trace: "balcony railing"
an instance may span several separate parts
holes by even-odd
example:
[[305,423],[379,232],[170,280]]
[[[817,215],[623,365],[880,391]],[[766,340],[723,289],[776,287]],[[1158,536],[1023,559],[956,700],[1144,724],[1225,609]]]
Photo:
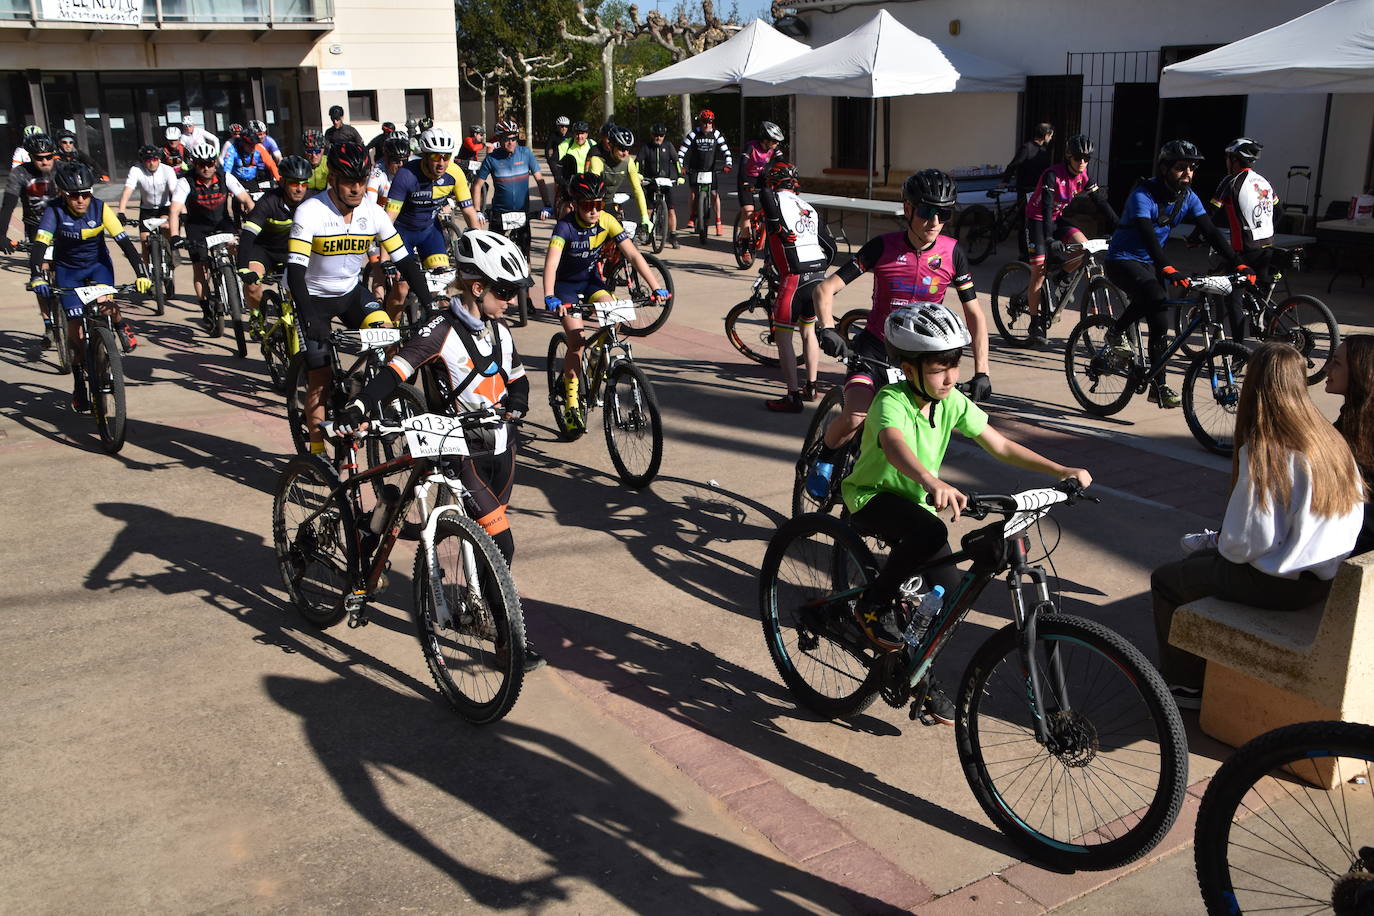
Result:
[[[141,25],[161,27],[203,24],[218,26],[262,27],[332,23],[334,16],[334,0],[142,0]],[[68,6],[59,0],[0,0],[0,23],[21,22],[35,26],[54,25],[68,26],[85,24],[100,27],[120,24],[133,25],[129,20],[112,17],[98,22],[79,13],[65,14],[55,12]]]

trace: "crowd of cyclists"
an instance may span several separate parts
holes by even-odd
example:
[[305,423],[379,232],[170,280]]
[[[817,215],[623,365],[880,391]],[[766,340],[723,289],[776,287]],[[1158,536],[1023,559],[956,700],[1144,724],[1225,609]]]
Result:
[[[262,121],[232,126],[223,142],[190,120],[168,129],[162,146],[143,146],[115,206],[93,195],[103,177],[68,137],[30,129],[16,153],[0,211],[2,228],[21,204],[32,281],[45,329],[65,317],[79,358],[81,301],[51,290],[114,282],[105,237],[114,238],[134,272],[139,293],[149,291],[147,220],[162,217],[173,247],[186,249],[194,269],[194,290],[207,323],[213,322],[206,272],[207,237],[237,234],[236,264],[247,307],[258,309],[268,278],[278,278],[297,308],[308,380],[305,403],[310,452],[326,452],[326,396],[331,376],[330,331],[336,319],[352,329],[398,325],[413,294],[423,315],[377,377],[334,412],[336,432],[359,429],[393,389],[431,361],[444,367],[451,410],[499,406],[512,421],[529,410],[529,381],[502,313],[533,282],[528,245],[508,238],[506,214],[553,219],[541,276],[543,305],[558,316],[569,341],[560,397],[566,424],[578,424],[583,325],[574,306],[613,298],[602,261],[616,250],[659,301],[669,296],[642,256],[615,200],[628,194],[646,231],[654,228],[643,185],[669,178],[667,239],[677,248],[673,188],[694,172],[735,170],[734,155],[708,109],[675,148],[659,123],[641,145],[628,127],[608,122],[593,139],[588,122],[558,118],[545,150],[550,182],[513,119],[497,122],[489,140],[479,124],[461,139],[426,119],[364,140],[335,107],[328,130],[303,132],[299,154],[287,155]],[[818,498],[830,489],[839,451],[861,433],[861,459],[843,489],[854,523],[888,541],[907,560],[947,551],[948,532],[936,512],[963,508],[964,495],[938,478],[942,456],[955,429],[1010,463],[1090,484],[1089,472],[1052,461],[991,432],[979,404],[991,398],[988,330],[963,248],[948,231],[958,203],[958,183],[941,169],[920,169],[902,183],[902,229],[872,238],[834,271],[835,245],[813,207],[801,196],[798,169],[782,157],[783,130],[765,121],[740,152],[738,229],[762,209],[767,267],[778,279],[771,319],[786,394],[765,404],[769,410],[796,414],[817,397],[819,351],[847,362],[842,413],[828,428],[805,485]],[[1109,348],[1124,348],[1124,334],[1144,318],[1153,357],[1166,343],[1168,287],[1188,284],[1163,245],[1178,224],[1193,220],[1234,274],[1262,273],[1273,232],[1273,189],[1254,169],[1262,145],[1242,137],[1224,149],[1227,173],[1212,202],[1231,231],[1224,238],[1191,185],[1204,153],[1187,140],[1169,140],[1158,152],[1155,172],[1131,189],[1119,218],[1089,174],[1094,142],[1082,134],[1068,139],[1064,159],[1045,168],[1025,200],[1024,239],[1034,274],[1028,294],[1034,339],[1046,339],[1038,300],[1053,251],[1086,238],[1066,213],[1076,199],[1087,196],[1112,232],[1104,269],[1129,302],[1108,339]],[[510,563],[515,551],[505,512],[514,479],[516,437],[503,428],[468,482],[480,521]],[[836,330],[835,295],[867,273],[872,276],[872,304],[863,330],[848,339]],[[864,595],[877,633],[890,638],[903,627],[889,575]],[[932,680],[927,705],[939,721],[952,721],[952,705]],[[1149,396],[1162,408],[1178,407],[1179,397],[1159,376]],[[121,220],[136,194],[141,253]],[[445,268],[455,271],[449,289],[433,291],[425,272]],[[972,377],[959,383],[964,348],[972,351]],[[138,343],[127,321],[118,318],[127,351]],[[715,230],[721,234],[718,182],[713,184]],[[78,379],[72,407],[90,411]],[[903,380],[889,385],[888,368],[898,368]],[[952,288],[960,308],[943,304]],[[531,182],[541,199],[531,212]]]

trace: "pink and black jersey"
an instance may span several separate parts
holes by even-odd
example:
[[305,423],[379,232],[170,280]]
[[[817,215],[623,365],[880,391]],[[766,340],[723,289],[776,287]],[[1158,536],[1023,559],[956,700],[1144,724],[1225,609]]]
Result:
[[1043,220],[1048,205],[1049,220],[1058,220],[1066,207],[1080,194],[1097,191],[1086,171],[1071,175],[1066,164],[1060,161],[1044,171],[1034,192],[1028,197],[1025,212],[1025,219]]
[[874,238],[864,245],[849,263],[840,269],[839,274],[847,285],[864,272],[873,274],[872,306],[866,325],[869,333],[882,340],[887,316],[894,310],[913,303],[942,302],[949,286],[955,289],[961,302],[973,301],[976,295],[966,256],[952,237],[941,235],[926,248],[918,250],[911,245],[907,232],[899,231]]

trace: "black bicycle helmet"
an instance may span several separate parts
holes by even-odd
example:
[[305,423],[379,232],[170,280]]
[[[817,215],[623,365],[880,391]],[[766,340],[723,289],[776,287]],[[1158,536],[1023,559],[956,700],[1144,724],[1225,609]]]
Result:
[[327,155],[329,173],[341,179],[358,181],[367,179],[371,172],[372,165],[366,149],[361,144],[350,142],[337,143],[330,148]]
[[923,169],[910,176],[903,184],[903,198],[915,205],[923,204],[940,207],[952,207],[956,203],[957,193],[957,184],[953,178],[943,171],[936,169]]
[[23,144],[24,149],[31,155],[40,155],[55,154],[57,150],[56,143],[49,135],[39,133],[25,137]]
[[69,193],[92,190],[97,179],[94,173],[85,163],[76,162],[72,163],[63,163],[53,178],[58,189],[64,193]]
[[573,175],[569,180],[568,187],[569,195],[576,201],[583,201],[604,199],[606,191],[606,184],[601,175],[588,172],[582,172]]
[[417,120],[417,130],[422,133],[434,127],[434,119],[431,117],[423,117]]
[[1235,139],[1227,146],[1225,151],[1227,155],[1232,156],[1247,164],[1252,164],[1260,158],[1263,145],[1252,139],[1245,137]]
[[584,133],[589,132],[589,124],[584,120],[580,120],[573,123],[570,130],[575,134],[580,132]]
[[1092,157],[1095,149],[1093,142],[1087,135],[1078,134],[1069,138],[1066,144],[1066,155],[1071,157],[1082,158]]
[[247,146],[252,147],[256,146],[261,140],[260,136],[256,131],[250,130],[245,130],[240,135],[238,139],[242,140]]
[[773,163],[765,174],[765,180],[767,187],[775,189],[780,187],[787,188],[796,188],[799,183],[798,171],[795,165],[778,159]]
[[76,135],[73,131],[66,129],[58,131],[55,136],[58,143],[65,141],[76,142]]
[[382,157],[392,161],[406,161],[409,157],[411,151],[410,140],[405,136],[394,136],[386,138],[381,145]]
[[149,159],[159,159],[161,154],[159,148],[155,146],[145,144],[140,147],[138,151],[138,157],[139,161],[145,161]]
[[635,141],[634,133],[628,128],[619,125],[609,124],[606,130],[605,136],[613,146],[621,149],[628,150],[632,148]]
[[667,126],[661,123],[657,123],[651,126],[650,135],[653,136],[666,136],[668,132]]
[[1194,143],[1187,140],[1171,140],[1163,144],[1156,159],[1160,166],[1167,168],[1179,161],[1188,160],[1201,163],[1204,158]]
[[314,168],[304,157],[292,155],[281,160],[279,168],[282,179],[296,181],[308,181],[312,175]]

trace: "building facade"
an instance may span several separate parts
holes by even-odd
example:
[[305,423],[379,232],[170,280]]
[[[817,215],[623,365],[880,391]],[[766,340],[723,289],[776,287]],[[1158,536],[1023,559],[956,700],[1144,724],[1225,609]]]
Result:
[[327,126],[329,107],[340,104],[366,141],[388,120],[401,125],[407,117],[429,116],[455,130],[459,127],[457,51],[452,0],[416,0],[393,14],[386,6],[357,0],[0,0],[0,146],[7,152],[17,144],[24,125],[36,123],[53,132],[65,127],[77,133],[79,146],[122,177],[144,143],[160,143],[166,127],[188,115],[222,138],[230,124],[261,118],[286,152],[298,152],[303,128]]

